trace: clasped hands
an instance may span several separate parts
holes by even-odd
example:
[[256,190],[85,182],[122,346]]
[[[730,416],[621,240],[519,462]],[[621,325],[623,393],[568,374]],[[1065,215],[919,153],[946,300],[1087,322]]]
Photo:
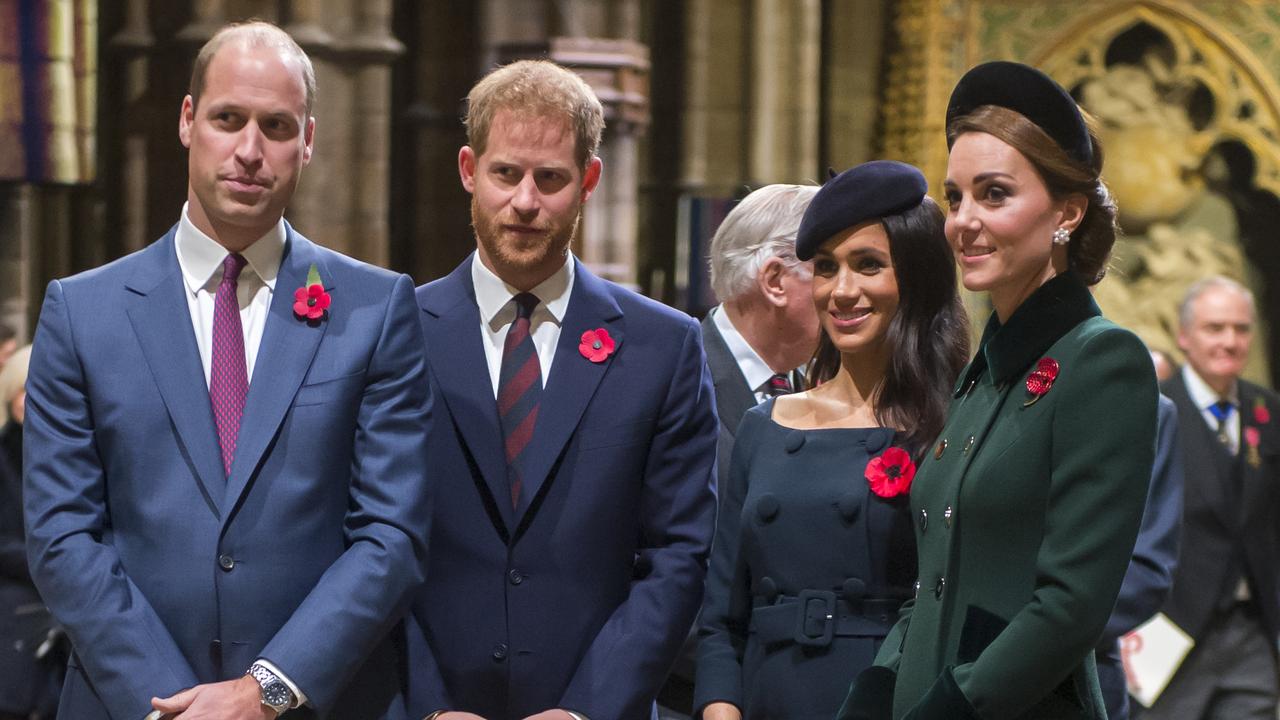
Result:
[[277,713],[261,703],[261,689],[257,681],[247,675],[233,680],[197,685],[165,698],[152,698],[151,703],[156,712],[148,716],[146,720],[167,720],[171,718],[175,720],[275,720]]

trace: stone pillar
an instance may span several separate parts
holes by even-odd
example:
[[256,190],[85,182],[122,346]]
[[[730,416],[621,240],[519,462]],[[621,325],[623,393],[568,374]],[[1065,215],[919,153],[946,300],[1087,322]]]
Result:
[[[104,173],[119,172],[117,207],[113,212],[118,218],[118,225],[114,230],[116,244],[126,252],[141,248],[151,241],[148,225],[148,209],[150,172],[148,157],[152,140],[146,123],[131,122],[130,118],[146,117],[148,92],[150,88],[151,56],[156,44],[148,19],[148,0],[127,0],[123,28],[108,41],[109,48],[117,62],[122,77],[118,80],[123,91],[123,101],[112,105],[117,110],[119,127],[122,131],[120,149],[104,148],[109,155],[119,151],[119,169],[104,168]],[[174,133],[176,137],[176,114],[175,110]]]
[[783,182],[817,181],[819,125],[821,22],[821,0],[753,0],[750,85],[751,89],[749,180],[755,185]]
[[743,58],[747,56],[748,41],[746,35],[748,10],[744,0],[689,0],[686,4],[687,35],[685,45],[686,61],[683,141],[685,148],[682,159],[681,185],[688,193],[732,196],[747,175],[747,126],[748,101],[745,90]]
[[0,236],[7,240],[0,244],[0,322],[10,326],[17,334],[20,344],[30,341],[33,328],[30,324],[38,310],[32,280],[35,263],[33,257],[34,243],[31,204],[32,186],[24,182],[0,187]]

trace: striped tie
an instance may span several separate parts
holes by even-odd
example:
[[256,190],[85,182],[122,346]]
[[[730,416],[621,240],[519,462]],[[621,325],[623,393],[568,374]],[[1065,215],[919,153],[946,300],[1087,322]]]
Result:
[[246,263],[245,257],[231,252],[223,262],[223,274],[215,295],[213,325],[213,337],[209,389],[225,474],[229,476],[236,448],[248,387],[244,339],[237,296],[238,278]]
[[506,335],[500,372],[497,402],[504,443],[512,506],[518,508],[522,483],[522,463],[534,431],[542,388],[541,366],[531,334],[530,317],[539,300],[532,293],[522,293],[515,296],[516,316]]
[[764,392],[771,397],[776,397],[781,395],[792,394],[794,390],[789,378],[785,375],[781,374],[775,374],[766,382],[763,388]]

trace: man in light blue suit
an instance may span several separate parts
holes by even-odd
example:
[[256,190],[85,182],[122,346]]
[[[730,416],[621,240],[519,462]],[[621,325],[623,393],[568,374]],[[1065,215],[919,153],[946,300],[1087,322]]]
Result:
[[458,154],[461,183],[471,194],[477,251],[448,276],[417,289],[432,384],[440,401],[430,440],[433,466],[439,473],[428,581],[414,601],[410,706],[414,718],[509,720],[639,720],[653,716],[655,698],[700,604],[715,510],[713,484],[717,432],[711,376],[705,364],[699,327],[690,317],[595,276],[568,251],[582,208],[600,178],[601,160],[595,156],[603,122],[601,103],[579,76],[546,61],[521,61],[489,74],[469,94],[468,143]]
[[49,284],[35,339],[27,398],[25,506],[32,576],[74,645],[59,718],[140,720],[146,716],[225,719],[289,717],[358,720],[403,717],[403,648],[396,624],[423,577],[430,512],[425,444],[430,408],[422,337],[409,278],[367,266],[309,242],[281,218],[314,147],[314,74],[307,56],[284,32],[263,22],[224,28],[201,50],[179,121],[179,138],[189,149],[189,193],[179,223],[156,243],[106,266]]

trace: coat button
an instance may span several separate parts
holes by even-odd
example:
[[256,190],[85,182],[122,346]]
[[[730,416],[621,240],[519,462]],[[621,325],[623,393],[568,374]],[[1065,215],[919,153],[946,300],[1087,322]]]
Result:
[[855,601],[865,597],[867,590],[867,585],[865,581],[860,578],[852,577],[847,579],[842,583],[841,590],[841,594],[844,599],[848,601]]
[[860,509],[859,496],[851,492],[840,497],[837,502],[837,510],[846,522],[853,522],[859,514]]
[[963,449],[963,453],[967,455],[972,448],[975,442],[975,435],[970,435],[966,441]]
[[869,455],[874,455],[879,453],[888,446],[892,438],[892,432],[887,431],[869,433],[864,441],[864,447]]
[[508,651],[507,645],[503,643],[499,643],[494,646],[491,655],[495,661],[501,661],[506,658]]
[[944,590],[945,584],[945,577],[939,577],[935,586],[935,590],[934,591],[936,599],[941,599]]
[[795,453],[799,451],[805,443],[805,436],[804,432],[797,430],[792,430],[786,437],[784,443],[785,450],[789,453]]
[[950,528],[952,525],[952,521],[954,514],[953,508],[949,504],[944,511],[944,523],[947,528]]
[[524,576],[516,569],[510,570],[508,575],[510,583],[513,585],[519,585],[524,581]]
[[218,566],[225,571],[231,571],[235,565],[235,560],[228,554],[221,554],[218,559]]
[[765,576],[758,581],[756,591],[757,595],[763,597],[767,602],[772,603],[777,597],[779,593],[779,589],[776,583],[771,577]]
[[914,584],[914,597],[918,598],[921,585],[921,583],[918,579]]
[[919,521],[921,532],[923,533],[927,530],[928,522],[928,515],[927,510],[922,508],[920,511],[920,516]]
[[940,441],[935,450],[934,455],[936,460],[940,459],[944,453],[948,445],[948,440],[944,438]]
[[780,507],[777,497],[770,493],[766,493],[759,498],[756,503],[756,511],[760,520],[767,523],[773,520],[778,514]]

